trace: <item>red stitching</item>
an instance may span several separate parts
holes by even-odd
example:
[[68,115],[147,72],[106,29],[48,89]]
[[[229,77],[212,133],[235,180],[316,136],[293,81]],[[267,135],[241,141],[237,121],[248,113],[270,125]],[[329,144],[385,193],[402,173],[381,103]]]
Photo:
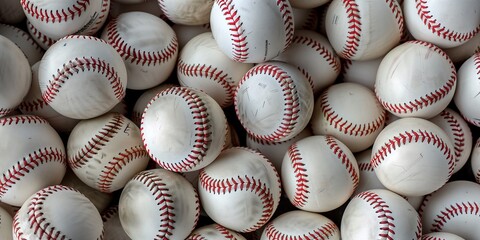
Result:
[[216,224],[215,225],[215,229],[217,229],[222,235],[224,237],[228,239],[236,240],[236,237],[232,235],[230,231],[224,227],[220,225]]
[[349,25],[347,34],[348,33],[346,42],[341,54],[345,58],[352,58],[356,53],[358,49],[362,30],[361,25],[362,25],[361,21],[360,12],[357,4],[355,0],[343,0],[343,5],[344,3]]
[[320,42],[306,36],[301,36],[297,35],[292,39],[292,44],[296,43],[297,44],[301,44],[309,47],[320,54],[327,62],[333,69],[336,73],[339,73],[341,68],[340,64],[336,58],[335,54],[324,46]]
[[296,143],[293,143],[289,148],[287,153],[294,171],[296,187],[292,204],[297,207],[302,207],[306,204],[308,197],[309,192],[310,194],[308,182],[309,184],[307,169],[302,161],[303,159]]
[[439,212],[433,220],[433,223],[431,228],[431,232],[441,232],[443,228],[445,223],[446,223],[453,218],[460,215],[464,214],[468,214],[476,216],[480,215],[480,207],[478,203],[476,202],[459,202],[451,205],[447,207],[443,210]]
[[380,196],[373,192],[369,191],[365,191],[358,194],[356,197],[365,200],[374,209],[379,221],[379,232],[378,236],[382,239],[394,240],[395,234],[395,229],[394,231],[395,226],[394,221],[395,220],[393,216],[391,216],[392,212],[389,206]]
[[117,215],[118,215],[118,205],[115,205],[102,212],[101,216],[102,220],[104,223],[108,221],[113,217]]
[[63,150],[51,147],[47,148],[39,149],[30,153],[25,157],[21,160],[17,162],[6,171],[3,176],[0,180],[0,197],[7,193],[8,189],[10,189],[16,182],[21,180],[27,174],[31,171],[43,164],[51,162],[58,162],[66,166],[66,156]]
[[31,36],[35,39],[37,43],[40,42],[39,44],[41,43],[47,48],[54,44],[57,41],[45,35],[37,29],[31,24],[29,20],[27,20],[27,28]]
[[[18,107],[19,110],[24,113],[29,112],[37,111],[44,108],[47,105],[42,98],[38,98],[28,101],[23,101]],[[1,116],[1,111],[0,114]]]
[[348,157],[338,144],[336,139],[330,136],[326,136],[326,142],[332,151],[338,158],[346,168],[346,169],[350,175],[353,184],[353,188],[356,189],[359,183],[359,174],[356,170],[355,165],[351,162],[353,162],[353,160],[348,158]]
[[[64,64],[62,68],[57,70],[57,74],[52,76],[54,78],[50,80],[46,90],[42,97],[48,105],[54,100],[63,84],[68,80],[70,80],[70,77],[79,72],[90,71],[98,72],[102,74],[106,77],[113,89],[114,94],[117,99],[121,99],[125,96],[125,92],[120,78],[112,65],[99,58],[89,57],[82,57],[80,58],[76,58],[73,60],[69,60],[67,64]],[[66,37],[63,39],[74,38],[80,38],[89,39],[88,36],[79,36],[75,35],[74,37]]]
[[309,10],[307,17],[304,23],[300,28],[301,29],[314,30],[316,29],[318,24],[317,25],[318,20],[317,11],[312,9],[313,10]]
[[141,49],[135,49],[135,47],[124,41],[122,37],[118,31],[117,26],[118,19],[114,19],[107,25],[107,40],[109,44],[113,46],[122,57],[126,61],[130,61],[130,63],[139,64],[143,66],[158,65],[166,62],[170,60],[177,54],[178,50],[178,43],[176,35],[173,35],[173,37],[166,47],[157,51],[145,51]]
[[314,88],[315,90],[315,85],[313,81],[312,77],[309,72],[305,69],[300,67],[297,67],[298,71],[299,69],[300,71],[306,78],[310,85],[313,91]]
[[383,100],[378,96],[378,92],[375,90],[377,97],[385,109],[391,112],[398,113],[407,113],[417,111],[434,103],[444,98],[452,89],[455,85],[457,80],[455,67],[450,59],[443,50],[430,43],[422,41],[409,41],[406,43],[417,44],[428,47],[433,51],[441,55],[447,60],[450,65],[451,71],[451,75],[449,79],[444,86],[417,99],[412,100],[407,103],[390,103]]
[[[108,15],[110,7],[110,1],[108,0],[102,0],[102,4],[100,12],[97,19],[96,20],[91,26],[85,25],[84,28],[86,28],[89,30],[85,32],[80,34],[81,35],[92,35],[94,34],[102,27],[105,20],[103,19]],[[80,29],[75,35],[85,30],[86,29]],[[91,27],[91,29],[89,29],[87,28]]]
[[341,64],[341,74],[342,74],[344,78],[345,76],[348,72],[348,71],[352,65],[354,63],[351,60],[347,59],[341,59],[342,63]]
[[17,116],[12,116],[1,118],[0,119],[0,126],[13,125],[24,124],[28,123],[29,124],[48,124],[48,122],[44,119],[40,117],[33,115],[15,115]]
[[[241,86],[246,80],[255,75],[262,74],[269,75],[279,82],[283,92],[285,108],[283,110],[284,112],[282,120],[276,130],[272,134],[266,135],[260,135],[252,132],[246,128],[248,134],[252,135],[256,138],[268,141],[277,141],[291,132],[295,128],[300,111],[300,105],[296,89],[291,85],[294,85],[292,78],[288,74],[288,73],[281,68],[277,66],[269,64],[261,64],[249,70],[240,81],[238,86]],[[237,116],[240,116],[237,101],[235,104],[235,109]],[[242,125],[245,126],[244,120],[239,119]]]
[[122,169],[125,166],[129,163],[139,158],[148,156],[148,154],[141,144],[140,146],[134,146],[129,149],[125,149],[124,152],[119,152],[117,157],[113,157],[112,161],[109,161],[108,165],[104,167],[98,179],[97,185],[99,190],[103,192],[111,192],[111,184],[115,179],[117,175]]
[[228,24],[233,48],[232,50],[233,60],[239,62],[245,62],[249,57],[247,35],[244,35],[245,30],[243,28],[243,23],[240,19],[240,15],[235,8],[234,10],[235,5],[232,4],[232,0],[216,0],[216,4],[218,4]]
[[471,38],[480,30],[480,25],[474,30],[470,32],[466,33],[461,33],[451,30],[453,29],[448,29],[440,23],[435,19],[428,6],[427,0],[416,0],[416,5],[417,13],[425,25],[430,31],[438,36],[448,40],[456,42],[467,41]]
[[419,240],[422,238],[422,224],[420,216],[417,217],[417,222],[415,236],[416,234],[416,239],[420,239]]
[[338,233],[338,228],[333,222],[329,222],[319,227],[318,228],[306,233],[293,235],[284,233],[275,228],[274,224],[269,224],[264,230],[268,239],[285,240],[308,240],[312,239],[319,240],[325,240],[329,239]]
[[385,0],[391,10],[393,15],[394,15],[396,20],[399,27],[399,31],[401,34],[401,38],[403,38],[406,33],[404,25],[404,19],[402,11],[398,1],[394,0]]
[[446,238],[441,237],[429,236],[423,235],[425,236],[422,236],[421,240],[446,240]]
[[115,114],[111,120],[98,132],[80,149],[73,155],[68,157],[69,166],[73,169],[77,169],[83,167],[89,160],[91,158],[99,152],[110,140],[112,138],[120,131],[123,123],[124,123],[124,119],[123,115]]
[[164,90],[157,94],[150,102],[147,106],[145,112],[153,102],[161,96],[170,95],[176,95],[182,98],[190,108],[192,117],[195,121],[194,123],[196,132],[191,151],[182,161],[174,163],[165,162],[158,158],[152,154],[148,145],[145,141],[143,124],[144,126],[144,117],[142,114],[141,133],[145,148],[149,154],[150,157],[163,168],[171,171],[178,172],[188,171],[197,165],[203,158],[205,156],[208,149],[208,145],[211,141],[211,134],[212,136],[211,126],[209,118],[209,114],[205,105],[205,101],[193,90],[187,87],[173,87]]
[[198,64],[193,65],[185,63],[184,61],[180,59],[177,66],[178,72],[180,74],[182,74],[188,77],[192,77],[207,78],[212,80],[220,84],[227,94],[225,100],[219,104],[223,107],[230,105],[233,101],[233,97],[235,93],[235,89],[237,85],[233,84],[234,83],[228,81],[230,78],[228,74],[222,70],[210,65]]
[[447,157],[448,163],[449,172],[448,177],[452,175],[454,169],[455,161],[454,156],[451,151],[448,147],[446,142],[434,133],[419,129],[420,130],[414,130],[406,131],[390,137],[390,139],[373,154],[372,157],[371,163],[374,167],[374,168],[378,167],[387,156],[389,154],[397,148],[401,147],[403,145],[413,142],[420,142],[434,145],[436,147]]
[[1,28],[2,27],[7,28],[21,35],[21,37],[32,45],[33,45],[36,50],[38,50],[43,53],[44,52],[42,48],[35,41],[28,33],[18,28],[11,25],[0,23]]
[[0,108],[0,117],[5,116],[10,113],[14,111],[16,108]]
[[465,140],[463,130],[460,124],[455,117],[449,111],[445,110],[440,113],[441,118],[442,116],[444,120],[446,120],[450,127],[453,133],[454,139],[453,140],[454,149],[456,160],[455,162],[458,162],[464,149],[465,145]]
[[279,8],[280,12],[282,15],[283,21],[284,31],[286,35],[285,46],[282,51],[285,51],[291,43],[294,37],[294,25],[293,14],[291,11],[291,7],[288,1],[284,0],[277,0],[277,3],[276,3]]
[[42,8],[42,6],[36,6],[34,1],[25,0],[21,0],[21,4],[26,13],[39,20],[43,22],[49,23],[50,22],[54,23],[56,22],[60,23],[61,22],[75,19],[76,16],[81,16],[83,12],[85,12],[90,4],[90,0],[78,0],[70,6],[62,9],[57,10],[47,9]]
[[264,225],[271,217],[273,213],[274,202],[273,195],[268,187],[258,179],[246,175],[244,176],[240,176],[224,179],[215,179],[210,176],[208,176],[204,169],[202,169],[199,176],[200,186],[210,193],[217,194],[224,194],[229,193],[235,191],[249,191],[253,192],[258,195],[261,201],[263,206],[263,210],[261,218],[251,227],[247,229],[242,230],[241,232],[249,232],[254,231]]
[[374,168],[370,162],[359,162],[358,165],[359,171],[363,171],[372,172],[374,171]]

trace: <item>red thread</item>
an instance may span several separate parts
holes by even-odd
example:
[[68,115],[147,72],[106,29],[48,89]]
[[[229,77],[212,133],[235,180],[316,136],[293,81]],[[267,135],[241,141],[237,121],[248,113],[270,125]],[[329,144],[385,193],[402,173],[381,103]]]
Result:
[[308,182],[309,183],[306,165],[303,163],[301,154],[296,143],[293,143],[289,148],[287,153],[290,160],[290,164],[292,165],[295,177],[296,186],[293,201],[292,199],[292,204],[297,207],[302,207],[306,204],[308,197],[309,192],[310,194]]
[[6,28],[10,29],[10,30],[14,31],[18,34],[20,34],[22,38],[32,45],[34,48],[42,53],[44,52],[43,50],[28,33],[16,27],[6,24],[0,23],[0,26]]
[[330,136],[326,136],[326,142],[329,147],[332,151],[338,158],[345,167],[348,172],[350,175],[353,184],[353,188],[356,189],[359,183],[359,175],[358,170],[357,172],[354,163],[353,165],[354,160],[348,158],[348,157],[338,144],[336,139]]
[[406,33],[404,25],[404,19],[403,14],[401,8],[399,4],[396,0],[385,0],[392,12],[392,13],[397,21],[398,27],[399,27],[399,31],[401,34],[401,38],[403,38]]
[[224,237],[227,239],[236,240],[236,237],[232,235],[230,231],[222,226],[217,224],[215,225],[215,229],[217,229],[222,235]]
[[394,228],[395,228],[394,220],[395,220],[393,216],[389,206],[380,196],[373,192],[369,191],[365,191],[358,194],[356,197],[365,200],[373,209],[377,215],[379,222],[378,221],[379,227],[379,232],[378,236],[382,239],[393,240],[395,239],[395,232]]
[[281,240],[327,240],[336,235],[338,235],[338,228],[333,222],[329,222],[319,227],[318,228],[306,233],[302,234],[293,235],[287,234],[281,232],[275,228],[274,224],[270,223],[265,229],[266,236],[270,239]]
[[118,205],[115,205],[102,212],[101,216],[104,223],[110,220],[110,219],[118,214]]
[[45,35],[37,29],[27,20],[26,22],[27,24],[27,28],[31,36],[35,39],[37,43],[39,42],[44,46],[47,48],[48,48],[56,42],[57,41]]
[[348,69],[349,70],[353,63],[351,60],[347,59],[341,59],[342,63],[341,65],[342,69],[341,67],[341,72],[344,78],[346,77],[344,76],[348,73]]
[[465,144],[464,132],[460,124],[456,118],[449,111],[445,110],[440,113],[441,118],[442,116],[444,120],[446,120],[449,125],[451,130],[452,130],[454,138],[453,140],[454,149],[456,160],[455,162],[458,162],[461,155],[464,150]]
[[248,44],[247,37],[244,33],[243,24],[238,13],[236,9],[234,9],[235,5],[232,4],[232,0],[216,0],[216,2],[219,6],[228,24],[232,43],[232,48],[233,60],[239,62],[244,62],[249,58],[249,54],[247,46]]
[[0,108],[0,117],[5,116],[15,110],[15,108]]
[[291,7],[288,1],[286,0],[277,0],[277,5],[279,8],[283,20],[284,32],[286,37],[285,42],[285,46],[282,51],[285,51],[291,43],[294,37],[294,23],[293,14],[291,11]]
[[362,28],[360,13],[358,5],[355,0],[343,0],[343,4],[344,4],[348,20],[348,24],[349,24],[347,33],[348,33],[346,42],[341,54],[345,58],[352,58],[356,53],[358,49],[361,36]]
[[361,162],[363,163],[358,163],[359,170],[362,171],[372,172],[374,171],[374,167],[369,163],[371,162]]
[[44,119],[40,117],[33,115],[15,115],[17,116],[12,116],[0,118],[0,126],[12,125],[27,124],[48,124],[48,122]]
[[336,57],[334,53],[321,44],[321,42],[317,41],[316,40],[306,36],[298,36],[298,35],[293,38],[292,43],[293,44],[299,44],[304,45],[309,47],[323,57],[336,73],[339,73],[341,68],[340,64]]
[[45,9],[40,6],[35,5],[36,1],[21,0],[21,4],[25,12],[35,18],[43,22],[49,23],[50,22],[55,23],[59,23],[64,22],[69,20],[73,20],[77,17],[81,16],[87,9],[91,5],[89,0],[78,0],[74,2],[71,6],[65,6],[65,8],[56,10],[49,9]]
[[433,220],[433,223],[430,230],[432,232],[441,232],[445,224],[450,220],[457,216],[462,215],[467,215],[467,214],[476,216],[480,215],[480,208],[478,202],[459,202],[451,205],[440,211]]

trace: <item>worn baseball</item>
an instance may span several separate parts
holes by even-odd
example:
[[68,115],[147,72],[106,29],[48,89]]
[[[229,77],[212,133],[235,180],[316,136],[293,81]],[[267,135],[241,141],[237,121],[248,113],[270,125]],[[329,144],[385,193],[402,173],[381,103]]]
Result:
[[336,240],[340,240],[340,231],[333,221],[322,215],[315,213],[297,210],[294,210],[280,215],[267,224],[261,236],[260,240],[294,239],[299,240],[321,239]]
[[376,139],[372,149],[371,163],[375,170],[377,176],[384,186],[390,190],[402,195],[409,196],[420,196],[428,194],[440,188],[449,180],[453,172],[455,165],[455,155],[453,145],[449,137],[440,127],[429,121],[417,118],[402,118],[386,126],[380,133]]
[[374,87],[376,79],[377,72],[381,62],[383,58],[383,55],[382,57],[370,60],[360,61],[344,59],[342,62],[342,68],[341,75],[343,79],[343,82],[348,82],[357,83],[362,85],[374,91]]
[[186,172],[200,169],[211,163],[220,153],[226,142],[227,123],[225,115],[223,111],[216,101],[205,93],[191,88],[183,87],[172,87],[162,91],[152,98],[145,110],[142,116],[141,127],[141,134],[144,145],[151,158],[163,168],[175,172]]
[[422,240],[465,240],[464,238],[460,237],[457,235],[445,232],[431,232],[433,233],[424,234],[421,239]]
[[288,0],[266,0],[262,1],[252,0],[216,0],[213,5],[210,16],[210,22],[213,35],[222,51],[230,58],[237,62],[260,63],[273,59],[288,47],[293,39],[294,29],[293,11]]
[[223,108],[233,105],[235,90],[242,77],[253,67],[253,64],[236,62],[227,57],[219,48],[211,32],[199,34],[190,40],[183,48],[180,54],[177,65],[177,77],[180,85],[198,89],[206,93],[216,100],[219,105]]
[[409,41],[396,47],[387,54],[383,59],[377,71],[375,86],[375,91],[379,100],[386,110],[400,117],[408,117],[431,118],[437,115],[446,108],[451,101],[454,95],[457,83],[457,73],[455,67],[445,52],[436,46],[430,43],[421,41]]
[[104,227],[104,240],[131,240],[131,239],[124,231],[120,221],[118,209],[118,205],[115,205],[100,213],[102,214],[101,215]]
[[185,0],[181,1],[175,0],[158,0],[158,3],[167,18],[174,23],[178,24],[191,25],[199,25],[209,23],[210,19],[210,14],[214,1],[215,0]]
[[139,126],[140,128],[142,115],[145,109],[152,98],[160,92],[165,89],[175,86],[176,85],[170,84],[160,84],[160,85],[150,89],[144,91],[136,101],[134,106],[132,110],[131,117],[130,119],[138,126]]
[[374,189],[359,193],[349,202],[343,214],[340,226],[341,238],[344,240],[369,239],[421,239],[422,233],[422,228],[421,219],[417,212],[407,201],[400,196],[388,190],[382,189]]
[[27,32],[14,26],[5,24],[0,24],[0,35],[1,35],[9,39],[17,45],[22,51],[26,57],[30,65],[32,65],[39,61],[43,57],[44,51]]
[[103,40],[94,37],[74,35],[63,38],[58,41],[47,50],[40,63],[38,77],[43,100],[59,113],[67,117],[78,119],[86,119],[99,116],[107,112],[124,98],[127,82],[127,72],[121,56],[117,53],[113,47]]
[[286,63],[274,62],[270,62],[257,65],[248,71],[241,80],[236,90],[234,101],[236,114],[242,126],[246,129],[247,133],[259,139],[276,142],[285,141],[292,138],[299,133],[307,126],[313,111],[314,98],[312,89],[305,76],[295,67]]
[[4,177],[0,181],[0,201],[15,206],[21,206],[25,200],[37,191],[47,186],[60,183],[65,174],[66,168],[66,155],[63,142],[57,132],[42,118],[31,115],[17,115],[0,118],[0,152],[2,152],[0,159],[0,171]]
[[195,229],[186,240],[205,240],[209,239],[222,240],[246,240],[246,238],[239,234],[222,226],[218,224],[211,224]]
[[460,180],[447,183],[445,186],[425,198],[419,211],[422,218],[423,234],[434,232],[448,232],[459,236],[466,239],[480,239],[480,234],[478,228],[480,221],[479,215],[480,197],[480,185],[474,182]]
[[281,172],[283,188],[288,198],[293,205],[299,209],[314,212],[325,212],[333,210],[339,207],[347,201],[353,193],[359,182],[359,169],[355,158],[351,151],[340,141],[331,136],[320,136],[318,135],[305,138],[291,145],[283,160]]
[[373,145],[376,138],[385,125],[386,112],[375,96],[373,91],[359,84],[353,83],[340,83],[332,86],[327,89],[317,98],[311,120],[311,126],[315,135],[332,135],[343,143],[353,152],[357,152],[362,151]]
[[232,230],[240,232],[251,232],[260,228],[268,222],[277,208],[280,200],[281,188],[280,179],[278,174],[271,162],[258,152],[247,148],[231,148],[223,151],[215,161],[200,171],[198,189],[201,203],[203,208],[209,217],[217,223]]
[[454,98],[454,102],[462,116],[464,117],[466,121],[477,127],[480,127],[480,111],[478,105],[480,102],[477,97],[480,91],[480,87],[477,82],[480,78],[480,53],[476,53],[467,60],[462,64],[458,71],[458,85],[455,94]]
[[140,12],[128,12],[122,14],[108,22],[102,33],[101,38],[110,44],[123,57],[127,71],[128,79],[127,88],[136,90],[147,89],[158,85],[166,80],[171,74],[175,67],[178,53],[178,43],[174,31],[165,21],[158,17],[148,13]]
[[8,211],[2,208],[0,208],[0,238],[8,240],[13,239],[12,232],[12,224],[13,220],[11,215],[8,212]]
[[404,21],[401,7],[397,1],[393,0],[380,1],[338,0],[333,0],[328,7],[325,24],[327,37],[338,55],[343,58],[353,60],[369,60],[381,57],[400,42],[404,29]]
[[27,18],[26,22],[27,30],[30,35],[34,40],[42,49],[46,50],[58,40],[56,40],[51,38],[47,36],[33,26]]
[[[458,3],[446,0],[405,0],[403,6],[406,25],[409,31],[416,39],[430,42],[442,48],[449,48],[458,46],[464,43],[473,37],[480,29],[480,2],[476,0],[465,0]],[[451,16],[460,16],[453,18]]]
[[200,209],[198,197],[197,193],[191,184],[179,174],[162,169],[154,169],[141,172],[131,179],[122,191],[119,201],[119,214],[121,225],[129,237],[133,239],[185,239],[193,230],[197,223]]
[[22,206],[14,217],[13,226],[13,234],[15,240],[31,239],[86,239],[99,240],[103,239],[103,223],[100,215],[95,207],[83,194],[72,188],[61,185],[53,185],[42,189],[32,195]]

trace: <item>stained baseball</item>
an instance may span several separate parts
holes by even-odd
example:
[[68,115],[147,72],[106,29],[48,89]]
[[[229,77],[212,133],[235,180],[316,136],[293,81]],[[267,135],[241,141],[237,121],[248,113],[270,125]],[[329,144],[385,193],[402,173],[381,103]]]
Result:
[[166,17],[174,23],[186,25],[199,25],[209,23],[210,19],[210,14],[214,1],[215,0],[186,0],[182,1],[172,0],[159,0],[158,3],[160,6]]

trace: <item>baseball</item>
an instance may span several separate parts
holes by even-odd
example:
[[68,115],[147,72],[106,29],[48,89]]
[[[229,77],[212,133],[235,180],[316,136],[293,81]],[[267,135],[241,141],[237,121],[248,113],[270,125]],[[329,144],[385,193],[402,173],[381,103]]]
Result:
[[26,57],[30,65],[32,65],[39,61],[43,57],[44,51],[35,41],[28,33],[16,27],[9,25],[4,24],[0,24],[0,35],[1,35],[9,39],[17,45],[22,51]]
[[376,139],[372,149],[371,163],[378,178],[386,188],[399,194],[407,196],[420,196],[428,194],[442,187],[449,179],[453,172],[455,164],[455,156],[453,146],[447,134],[439,127],[429,121],[417,118],[404,118],[391,123],[382,130]]
[[480,111],[478,108],[480,102],[477,97],[480,91],[480,87],[477,82],[480,77],[480,53],[476,53],[467,60],[462,64],[458,71],[458,80],[457,87],[454,98],[454,102],[461,114],[465,119],[468,122],[477,127],[480,127]]
[[278,55],[290,45],[294,32],[294,26],[293,11],[288,0],[266,0],[262,1],[252,0],[216,0],[213,5],[210,16],[210,22],[213,35],[222,51],[230,58],[237,62],[258,63],[264,62],[272,59]]
[[245,148],[231,148],[223,151],[215,161],[200,171],[198,189],[201,203],[203,208],[209,217],[219,224],[227,228],[240,232],[251,232],[257,230],[268,222],[277,208],[280,200],[281,188],[280,180],[279,176],[271,162],[258,152]]
[[228,107],[232,105],[236,87],[241,79],[253,65],[253,64],[235,62],[226,56],[219,48],[217,43],[213,37],[211,32],[200,34],[190,40],[183,48],[180,54],[177,66],[177,77],[180,85],[198,89],[206,93],[216,100],[219,105],[223,108]]
[[102,212],[101,215],[104,227],[104,240],[131,240],[131,239],[124,231],[120,221],[118,209],[118,205],[115,205]]
[[247,133],[259,139],[276,142],[285,141],[292,138],[303,130],[307,125],[312,115],[314,99],[312,88],[303,74],[293,66],[285,63],[275,62],[270,62],[257,65],[248,71],[241,80],[236,90],[234,101],[236,114],[242,126],[246,129]]
[[353,83],[340,83],[332,86],[326,90],[317,98],[311,120],[311,126],[315,135],[332,135],[343,143],[353,152],[357,152],[362,151],[373,145],[373,143],[385,124],[386,112],[376,98],[373,91],[359,84]]
[[409,41],[396,47],[387,54],[383,59],[378,69],[375,85],[375,91],[379,100],[386,110],[400,117],[408,117],[431,118],[437,115],[446,108],[451,101],[454,95],[457,83],[457,73],[455,67],[445,52],[431,43],[420,41]]
[[59,113],[67,117],[78,119],[86,119],[96,117],[106,113],[124,98],[127,81],[127,74],[125,66],[121,57],[112,46],[100,39],[94,37],[75,35],[63,38],[58,41],[47,50],[40,63],[38,76],[42,97],[46,103]]
[[150,89],[144,91],[136,101],[132,110],[131,117],[130,119],[138,126],[140,127],[141,123],[142,115],[145,109],[152,98],[160,92],[165,89],[175,86],[176,85],[168,84],[160,84],[160,85]]
[[[465,0],[458,2],[454,2],[447,0],[405,0],[403,6],[406,26],[415,39],[431,42],[436,45],[443,48],[449,48],[458,46],[464,43],[473,37],[480,29],[480,2],[476,0]],[[454,18],[449,16],[459,16]]]
[[246,240],[246,238],[241,235],[226,228],[218,224],[211,224],[195,229],[186,240],[200,240],[204,239],[206,240],[210,239],[221,240]]
[[198,220],[200,208],[197,193],[191,184],[184,178],[180,175],[163,169],[154,169],[141,172],[131,179],[122,191],[119,202],[119,216],[122,227],[130,238],[135,239],[184,239],[192,232],[196,225]]
[[423,235],[421,240],[465,240],[465,239],[458,236],[457,235],[445,232],[433,232],[431,233],[425,234]]
[[341,142],[331,136],[317,136],[319,135],[305,138],[291,145],[283,160],[281,172],[283,188],[288,198],[293,205],[299,209],[314,212],[325,212],[333,210],[339,207],[347,201],[353,193],[359,182],[359,169],[355,158],[351,151]]
[[381,57],[400,42],[404,28],[404,21],[401,7],[397,1],[393,0],[380,1],[338,0],[333,0],[328,7],[325,24],[327,37],[338,55],[343,58],[353,60],[369,60]]
[[159,5],[166,17],[174,23],[186,25],[199,25],[209,23],[210,19],[210,14],[212,7],[214,3],[214,0],[185,0],[181,1],[175,0],[158,0]]
[[110,44],[122,57],[125,63],[128,79],[127,88],[136,90],[147,89],[158,85],[166,80],[171,74],[175,67],[178,53],[178,43],[173,29],[164,21],[158,17],[144,12],[128,12],[122,14],[108,22],[102,34],[101,38]]
[[30,35],[34,40],[42,49],[46,50],[58,40],[56,40],[51,38],[47,36],[41,32],[32,25],[28,19],[26,20],[27,30]]
[[343,214],[341,222],[341,238],[345,240],[370,239],[421,239],[422,231],[421,219],[417,212],[407,201],[400,196],[390,191],[382,189],[375,189],[373,190],[365,191],[358,194],[349,202]]
[[211,163],[220,153],[226,142],[227,123],[225,115],[223,111],[216,101],[205,93],[191,88],[183,87],[172,87],[162,91],[152,98],[145,110],[142,116],[141,127],[141,134],[144,145],[151,158],[163,168],[175,172],[186,172],[200,169]]

